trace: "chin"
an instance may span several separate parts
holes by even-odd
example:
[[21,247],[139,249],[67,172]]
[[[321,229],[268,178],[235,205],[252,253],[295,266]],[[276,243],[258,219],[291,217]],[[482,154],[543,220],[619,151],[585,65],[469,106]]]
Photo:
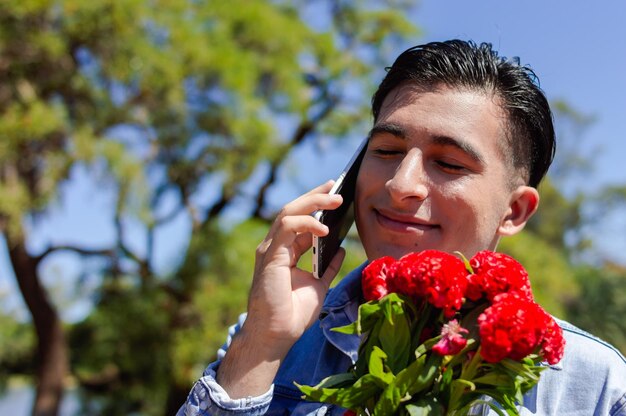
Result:
[[418,251],[421,251],[425,249],[417,247],[409,247],[388,245],[383,247],[377,247],[373,250],[365,250],[368,254],[368,259],[371,261],[381,257],[388,256],[398,259],[402,257],[407,254]]

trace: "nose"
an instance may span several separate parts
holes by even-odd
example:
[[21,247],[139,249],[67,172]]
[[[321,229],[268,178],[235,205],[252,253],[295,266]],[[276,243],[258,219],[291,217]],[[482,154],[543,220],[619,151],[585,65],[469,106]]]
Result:
[[399,202],[409,199],[425,200],[428,195],[428,182],[422,155],[419,149],[415,148],[410,150],[402,159],[397,167],[393,176],[386,182],[386,187],[393,200]]

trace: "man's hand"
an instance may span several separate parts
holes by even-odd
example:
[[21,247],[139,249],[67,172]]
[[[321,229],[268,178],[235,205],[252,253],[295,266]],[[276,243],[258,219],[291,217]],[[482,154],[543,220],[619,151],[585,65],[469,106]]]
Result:
[[333,185],[331,181],[312,190],[286,205],[280,212],[262,243],[257,248],[253,281],[248,303],[248,315],[240,332],[234,339],[218,370],[218,381],[232,398],[260,395],[268,390],[282,361],[291,347],[317,318],[329,287],[337,274],[345,254],[341,248],[320,280],[315,279],[311,273],[297,268],[298,259],[312,246],[312,235],[323,236],[328,235],[328,228],[310,215],[318,209],[335,209],[343,203],[341,196],[327,194]]

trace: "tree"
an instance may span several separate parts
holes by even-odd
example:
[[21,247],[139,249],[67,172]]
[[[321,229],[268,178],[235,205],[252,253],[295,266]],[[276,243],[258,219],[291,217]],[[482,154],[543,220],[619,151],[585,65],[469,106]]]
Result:
[[[575,271],[575,278],[580,288],[580,295],[564,303],[569,318],[579,326],[619,348],[622,353],[626,355],[626,326],[622,318],[626,310],[626,268],[622,259],[620,263],[601,253],[595,252],[588,263],[579,263]],[[587,228],[597,235],[601,236],[605,233],[616,235],[623,235],[623,222],[619,222],[626,198],[626,188],[622,185],[610,185],[589,196],[586,200],[586,214],[584,222]],[[614,219],[618,219],[617,225]]]
[[623,319],[626,308],[626,269],[623,265],[608,262],[600,267],[585,266],[578,268],[576,276],[581,287],[581,293],[579,297],[572,299],[566,304],[570,318],[573,322],[614,345],[626,355],[626,325]]
[[[404,18],[405,1],[328,1],[309,6],[307,2],[253,1],[124,0],[112,1],[50,0],[36,1],[11,0],[0,3],[0,230],[6,240],[13,268],[36,331],[37,387],[33,415],[56,415],[66,378],[70,370],[66,336],[56,307],[40,278],[41,262],[63,250],[103,259],[103,282],[96,311],[72,336],[88,358],[93,350],[79,340],[103,342],[99,363],[74,372],[90,391],[118,392],[115,412],[148,412],[159,407],[148,401],[155,396],[138,393],[124,399],[129,386],[140,386],[146,367],[129,365],[126,359],[140,348],[131,336],[140,331],[152,340],[161,335],[155,355],[175,357],[180,335],[203,319],[193,300],[198,289],[211,285],[200,280],[209,276],[207,265],[217,264],[222,248],[205,245],[221,236],[221,217],[243,200],[250,206],[249,216],[263,221],[273,216],[266,197],[285,159],[297,147],[318,136],[340,137],[364,119],[363,97],[371,91],[369,73],[389,63],[383,53],[404,35],[415,33],[415,27]],[[45,216],[50,204],[60,195],[59,188],[79,165],[102,174],[103,186],[114,188],[117,200],[111,222],[116,234],[114,243],[106,246],[52,245],[40,252],[31,252],[24,223]],[[181,214],[190,217],[192,224],[189,246],[176,270],[165,277],[154,269],[154,244],[159,230]],[[140,250],[127,243],[129,222],[139,223],[144,236]],[[170,385],[153,389],[168,394],[172,404],[181,398],[181,379],[173,379]],[[199,198],[209,183],[217,196],[208,202]],[[165,365],[151,373],[150,381],[173,369]],[[261,183],[252,194],[246,191],[246,184],[255,179]],[[111,328],[127,329],[126,337],[117,337]],[[77,369],[85,363],[78,353],[72,364]],[[144,322],[135,331],[128,322]],[[212,291],[222,284],[216,275]]]

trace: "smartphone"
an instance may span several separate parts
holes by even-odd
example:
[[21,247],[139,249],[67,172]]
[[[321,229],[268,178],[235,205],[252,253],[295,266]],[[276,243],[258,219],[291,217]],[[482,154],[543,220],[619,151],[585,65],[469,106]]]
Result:
[[354,222],[354,213],[353,204],[358,173],[367,145],[368,139],[362,140],[362,142],[341,174],[337,179],[329,193],[330,194],[341,194],[343,198],[342,205],[333,210],[320,210],[313,213],[313,216],[324,224],[328,226],[329,230],[329,234],[323,237],[313,236],[312,255],[312,267],[313,275],[318,279],[322,277],[331,261],[337,252],[343,240]]

